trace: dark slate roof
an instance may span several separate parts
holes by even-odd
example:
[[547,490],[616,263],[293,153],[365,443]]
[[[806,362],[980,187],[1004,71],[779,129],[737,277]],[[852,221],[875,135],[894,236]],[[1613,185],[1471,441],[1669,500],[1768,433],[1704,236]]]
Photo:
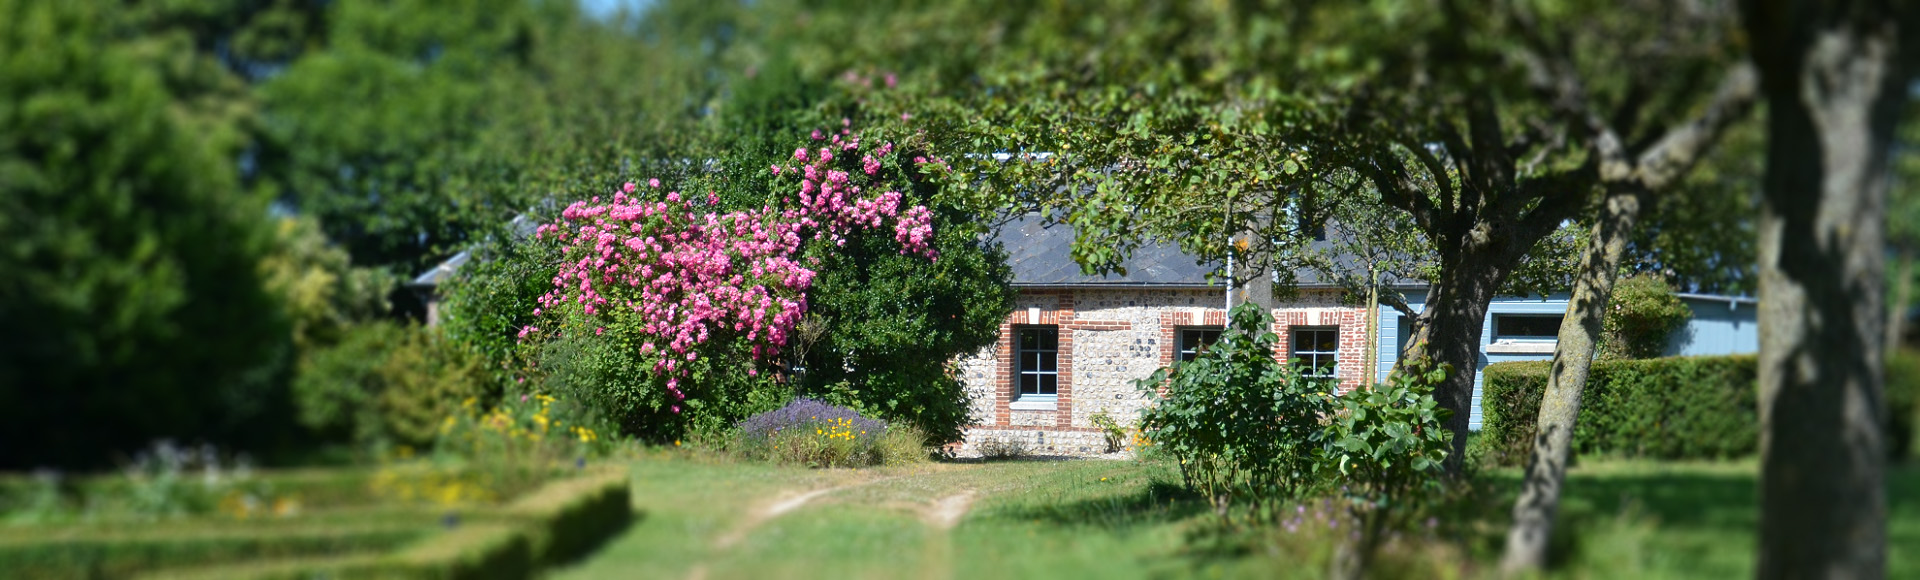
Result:
[[995,232],[993,240],[1001,243],[1007,252],[1015,286],[1071,286],[1094,285],[1202,287],[1218,284],[1207,279],[1207,273],[1219,271],[1219,264],[1202,265],[1192,256],[1181,252],[1176,245],[1142,245],[1123,264],[1127,274],[1085,275],[1071,257],[1070,249],[1075,237],[1072,227],[1066,224],[1048,224],[1037,214],[1029,214],[1007,222]]

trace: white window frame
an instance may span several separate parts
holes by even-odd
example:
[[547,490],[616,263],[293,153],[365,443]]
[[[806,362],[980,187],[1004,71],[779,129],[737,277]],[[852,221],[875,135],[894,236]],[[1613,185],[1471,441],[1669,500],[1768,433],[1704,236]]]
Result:
[[1216,344],[1224,337],[1225,329],[1219,326],[1181,326],[1175,328],[1176,341],[1174,357],[1176,361],[1188,361],[1197,356],[1201,348],[1190,344],[1189,338],[1191,333],[1213,333],[1214,339],[1207,345]]
[[[1296,363],[1296,369],[1301,370],[1300,376],[1315,378],[1337,378],[1340,364],[1339,354],[1340,340],[1338,326],[1301,326],[1292,328],[1289,333],[1289,360]],[[1333,335],[1333,347],[1332,351],[1310,350],[1317,341],[1309,341],[1304,349],[1300,338],[1303,333],[1319,334],[1324,332]],[[1331,363],[1323,366],[1323,360]]]
[[[1492,329],[1493,340],[1497,342],[1556,342],[1558,337],[1558,328],[1564,320],[1564,314],[1536,313],[1495,313],[1492,318]],[[1518,318],[1553,319],[1553,333],[1548,335],[1518,335],[1503,333],[1501,329],[1503,321]]]
[[[1013,348],[1015,358],[1013,362],[1013,400],[1017,403],[1038,403],[1050,407],[1057,401],[1060,373],[1058,352],[1060,329],[1055,325],[1022,325],[1014,327]],[[1038,332],[1051,333],[1053,337],[1052,348],[1025,348],[1023,338],[1027,332]],[[1034,393],[1026,392],[1024,380],[1028,376],[1034,376]],[[1052,370],[1043,370],[1045,355],[1052,355],[1054,364]],[[1043,393],[1045,378],[1052,378],[1054,393]],[[1030,369],[1028,354],[1035,355]]]

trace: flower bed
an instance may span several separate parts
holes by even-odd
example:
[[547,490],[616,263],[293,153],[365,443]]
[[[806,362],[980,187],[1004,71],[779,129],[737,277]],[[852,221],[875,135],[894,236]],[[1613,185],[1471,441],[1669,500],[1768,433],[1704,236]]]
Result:
[[888,425],[881,421],[864,417],[855,410],[808,398],[800,398],[779,409],[752,416],[740,423],[735,447],[743,457],[819,467],[856,467],[917,461],[925,458],[921,434],[909,427]]

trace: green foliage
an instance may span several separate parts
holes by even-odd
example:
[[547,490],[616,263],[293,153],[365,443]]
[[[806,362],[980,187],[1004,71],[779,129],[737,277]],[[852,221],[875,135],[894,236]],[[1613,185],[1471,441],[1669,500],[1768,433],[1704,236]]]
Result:
[[281,375],[289,356],[288,327],[276,298],[263,289],[259,266],[270,241],[263,198],[244,192],[228,160],[236,151],[226,112],[204,98],[211,89],[189,77],[208,61],[187,58],[164,67],[167,43],[119,42],[113,8],[86,3],[8,0],[0,4],[0,122],[0,273],[0,322],[11,334],[0,358],[0,441],[0,469],[50,465],[90,468],[157,438],[216,440],[262,450],[285,442],[276,414],[287,408]]
[[1452,433],[1443,427],[1450,411],[1438,408],[1431,392],[1453,371],[1446,364],[1436,366],[1422,358],[1408,361],[1383,384],[1342,393],[1328,427],[1315,438],[1327,444],[1321,475],[1342,483],[1339,494],[1361,528],[1362,540],[1357,549],[1362,562],[1369,559],[1387,531],[1406,528],[1409,519],[1425,501],[1442,491],[1442,464],[1452,447]]
[[266,289],[283,299],[285,311],[292,324],[293,344],[303,358],[318,349],[338,343],[352,324],[378,319],[389,312],[388,294],[397,284],[395,277],[384,270],[354,267],[346,251],[331,244],[314,219],[307,215],[275,219],[275,242],[273,251],[261,263]]
[[[948,365],[957,357],[990,346],[1012,304],[1011,272],[1002,249],[982,243],[987,215],[1001,208],[971,204],[970,185],[918,172],[902,172],[911,178],[888,185],[901,191],[905,205],[926,205],[933,213],[935,262],[901,254],[892,232],[878,231],[851,235],[844,247],[816,247],[809,251],[820,259],[808,302],[808,319],[789,353],[792,365],[806,370],[796,376],[797,394],[849,406],[891,422],[912,424],[936,442],[958,441],[970,418],[963,385]],[[849,124],[871,141],[891,141],[901,148],[887,163],[903,163],[917,156],[949,155],[954,152],[928,150],[926,138],[885,110],[868,105],[871,99],[886,99],[887,89],[806,76],[800,69],[806,64],[778,58],[763,62],[755,77],[738,81],[736,94],[721,104],[714,144],[722,169],[699,183],[718,192],[725,205],[756,208],[784,194],[766,167],[790,162],[796,136]]]
[[446,340],[432,329],[389,322],[375,322],[350,327],[337,345],[317,351],[302,368],[293,385],[301,424],[331,440],[349,440],[367,447],[386,444],[424,447],[436,440],[442,421],[458,411],[463,400],[497,397],[500,386],[491,380],[478,358],[460,345]]
[[1105,452],[1110,453],[1118,452],[1124,447],[1128,435],[1127,430],[1108,414],[1104,408],[1090,416],[1089,420],[1101,431],[1106,445]]
[[1012,308],[1011,271],[1001,250],[982,247],[971,215],[949,206],[935,212],[935,245],[941,257],[931,265],[921,258],[900,255],[890,235],[859,235],[844,248],[824,255],[816,285],[809,295],[810,317],[819,324],[817,339],[804,351],[801,393],[852,406],[890,421],[912,424],[937,442],[957,441],[970,416],[964,385],[950,365],[958,356],[974,352],[996,340],[1000,322]]
[[[1572,445],[1575,454],[1680,459],[1730,458],[1748,456],[1758,450],[1758,430],[1755,357],[1748,355],[1596,361],[1591,368]],[[1539,407],[1551,361],[1489,364],[1484,379],[1484,421],[1481,433],[1492,449],[1491,459],[1503,465],[1521,465],[1531,453]]]
[[509,235],[499,235],[472,248],[473,256],[454,276],[442,281],[438,289],[441,294],[440,326],[449,339],[467,346],[483,358],[496,380],[503,384],[523,379],[531,373],[531,349],[522,349],[516,335],[523,328],[533,323],[533,312],[539,305],[537,299],[551,288],[557,269],[550,256],[537,245],[522,242]]
[[1652,275],[1638,275],[1619,280],[1614,289],[1603,324],[1603,335],[1600,346],[1600,357],[1612,359],[1642,359],[1659,357],[1665,351],[1672,333],[1684,327],[1693,315],[1691,309],[1684,304],[1667,281]]
[[1250,303],[1233,309],[1231,329],[1218,342],[1191,361],[1180,361],[1137,383],[1139,388],[1152,394],[1165,385],[1165,397],[1143,413],[1142,430],[1159,450],[1179,459],[1184,483],[1211,499],[1217,513],[1226,518],[1236,502],[1251,510],[1249,518],[1277,518],[1280,506],[1318,489],[1324,483],[1314,468],[1322,455],[1321,419],[1334,409],[1328,382],[1300,377],[1291,365],[1275,360],[1277,337],[1270,331],[1271,319],[1264,309]]
[[1915,449],[1920,449],[1920,353],[1910,349],[1899,349],[1891,352],[1886,364],[1887,445],[1890,458],[1896,461],[1913,458]]

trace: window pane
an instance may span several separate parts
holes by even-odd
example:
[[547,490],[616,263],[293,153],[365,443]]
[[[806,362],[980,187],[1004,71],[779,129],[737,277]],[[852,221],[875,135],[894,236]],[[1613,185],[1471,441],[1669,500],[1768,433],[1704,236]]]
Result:
[[1322,330],[1317,332],[1318,337],[1316,350],[1324,352],[1334,352],[1338,350],[1338,333],[1334,330]]
[[1029,374],[1022,374],[1020,377],[1020,383],[1019,392],[1023,394],[1031,394],[1037,392],[1037,375]]
[[1557,337],[1563,316],[1555,315],[1500,315],[1495,317],[1495,333],[1497,337],[1550,338]]
[[1039,389],[1038,394],[1057,394],[1057,375],[1037,375],[1039,382]]
[[1038,348],[1044,350],[1057,350],[1057,330],[1049,328],[1047,329],[1036,329],[1036,332],[1039,336],[1039,344]]
[[1039,354],[1039,361],[1038,370],[1042,371],[1051,372],[1057,371],[1057,354],[1053,352],[1044,352]]
[[1021,329],[1018,334],[1019,338],[1019,349],[1024,350],[1029,350],[1037,348],[1038,334],[1037,329],[1030,329]]

